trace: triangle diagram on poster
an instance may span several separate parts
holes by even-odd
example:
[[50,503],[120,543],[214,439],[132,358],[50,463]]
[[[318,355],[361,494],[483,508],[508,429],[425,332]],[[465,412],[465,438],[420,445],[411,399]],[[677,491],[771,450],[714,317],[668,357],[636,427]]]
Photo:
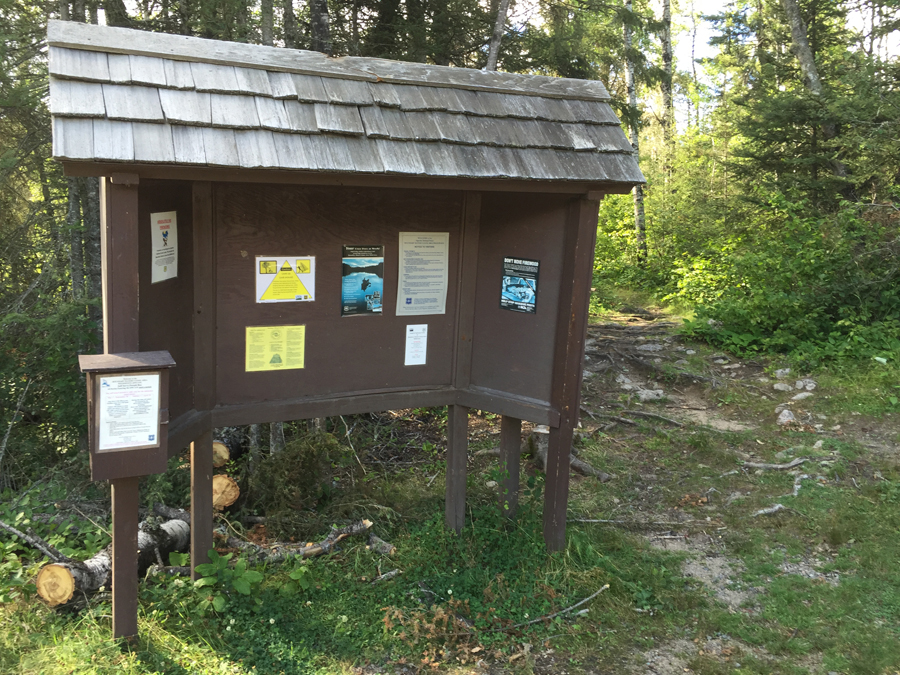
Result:
[[300,298],[308,298],[310,294],[302,282],[293,270],[289,262],[286,261],[260,299],[265,300],[292,300]]

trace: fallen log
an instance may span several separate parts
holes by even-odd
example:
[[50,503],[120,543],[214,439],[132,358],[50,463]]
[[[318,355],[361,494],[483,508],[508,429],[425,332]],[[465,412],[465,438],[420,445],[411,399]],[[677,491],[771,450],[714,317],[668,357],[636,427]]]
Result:
[[[549,448],[549,432],[535,428],[526,442],[531,454],[539,460],[542,469],[546,472],[548,448]],[[571,468],[583,475],[596,477],[601,482],[607,482],[612,478],[609,474],[597,469],[580,459],[570,452],[569,457],[569,463]]]
[[[103,587],[109,588],[111,584],[112,564],[112,546],[111,544],[90,559],[83,561],[72,560],[55,562],[44,565],[39,572],[35,582],[38,594],[52,607],[83,601]],[[138,577],[144,576],[150,567],[159,563],[160,559],[167,559],[170,553],[187,551],[190,541],[190,525],[178,519],[159,523],[153,518],[144,521],[139,525],[138,538]]]
[[221,510],[235,503],[240,495],[240,489],[236,481],[227,475],[221,474],[214,476],[212,481],[213,503],[214,510]]
[[333,528],[326,538],[318,543],[296,544],[277,543],[270,547],[263,547],[234,537],[228,536],[223,527],[217,528],[216,533],[220,538],[224,539],[225,546],[249,552],[249,562],[280,562],[288,559],[299,558],[303,559],[323,555],[331,552],[339,542],[348,537],[363,534],[369,530],[373,524],[370,520],[364,519],[342,528]]

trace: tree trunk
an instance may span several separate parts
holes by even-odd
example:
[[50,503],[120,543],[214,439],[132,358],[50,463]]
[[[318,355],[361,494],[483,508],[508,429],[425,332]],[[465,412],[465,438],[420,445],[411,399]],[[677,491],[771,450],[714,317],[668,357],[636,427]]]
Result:
[[123,0],[103,0],[106,20],[107,25],[121,27],[132,27],[132,21],[128,14]]
[[69,232],[70,246],[69,264],[72,294],[74,299],[81,299],[84,293],[84,256],[82,236],[83,229],[81,219],[80,184],[79,178],[67,177],[67,191],[68,207],[66,221],[67,228]]
[[311,47],[312,50],[324,53],[330,56],[333,52],[333,48],[330,27],[330,20],[328,4],[327,0],[310,0],[309,6],[310,8],[312,42]]
[[[111,583],[112,561],[112,545],[84,562],[71,561],[47,564],[41,568],[35,583],[39,595],[51,606],[58,606],[90,596],[102,587],[110,588]],[[160,560],[165,564],[170,553],[187,551],[190,541],[190,525],[182,520],[170,520],[159,525],[150,520],[146,520],[139,526],[138,539],[138,577],[143,576],[149,568]]]
[[270,443],[270,455],[274,455],[283,451],[285,444],[285,439],[283,423],[284,422],[270,423],[270,435],[269,439]]
[[261,44],[268,46],[274,46],[274,41],[273,35],[274,29],[274,13],[273,0],[261,0],[260,5],[261,27]]
[[500,0],[498,7],[493,30],[489,46],[488,56],[485,71],[496,71],[499,56],[499,52],[508,14],[509,0]]
[[[798,59],[804,79],[804,84],[811,93],[817,97],[822,95],[823,87],[818,72],[813,52],[808,39],[807,28],[801,14],[797,0],[782,0],[782,5],[787,16],[791,31],[792,39],[792,50]],[[846,166],[840,160],[836,159],[831,161],[834,175],[842,178],[847,176]],[[823,123],[821,127],[822,132],[827,141],[835,138],[837,134],[836,126],[831,123]]]
[[[629,127],[634,157],[639,162],[639,137],[638,112],[634,68],[631,21],[633,13],[633,5],[632,0],[625,0],[625,9],[629,16],[625,17],[624,32],[624,46],[626,62],[626,85],[630,112]],[[635,222],[635,231],[638,250],[638,262],[642,265],[646,262],[647,256],[646,229],[645,220],[643,186],[638,184],[633,190]]]
[[[667,157],[671,148],[672,138],[672,130],[674,123],[673,80],[673,63],[671,0],[663,0],[663,23],[661,40],[663,65],[664,73],[661,84],[661,90],[663,101],[663,117],[662,121],[663,135]],[[670,165],[667,169],[667,174],[671,169]]]
[[283,34],[285,47],[296,49],[298,45],[297,24],[296,17],[294,13],[293,0],[283,0]]
[[251,476],[254,473],[259,464],[260,447],[259,444],[259,424],[249,425],[248,432],[248,441],[250,457],[249,458],[249,472]]

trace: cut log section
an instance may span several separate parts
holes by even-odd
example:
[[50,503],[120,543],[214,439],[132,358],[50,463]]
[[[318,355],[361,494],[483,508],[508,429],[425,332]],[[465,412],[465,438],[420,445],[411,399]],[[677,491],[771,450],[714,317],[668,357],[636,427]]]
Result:
[[216,510],[221,510],[235,503],[240,495],[240,490],[238,484],[230,477],[226,475],[215,475],[212,481],[213,505]]
[[216,468],[220,468],[226,464],[231,458],[231,451],[225,442],[217,440],[213,442],[213,466]]
[[[95,594],[102,587],[111,587],[112,549],[110,545],[93,557],[82,562],[75,561],[51,563],[42,567],[36,579],[37,592],[52,608]],[[138,535],[138,575],[142,577],[150,566],[167,559],[171,552],[186,552],[190,542],[190,526],[181,520],[170,520],[161,524],[145,521],[141,523]]]

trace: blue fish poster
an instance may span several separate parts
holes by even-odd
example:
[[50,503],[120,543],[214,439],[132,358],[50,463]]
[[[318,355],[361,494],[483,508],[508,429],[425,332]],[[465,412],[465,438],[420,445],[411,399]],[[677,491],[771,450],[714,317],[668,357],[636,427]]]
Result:
[[536,313],[536,300],[540,261],[508,257],[504,257],[500,305],[502,309],[526,313]]
[[342,297],[341,316],[382,314],[383,302],[384,246],[342,246]]

